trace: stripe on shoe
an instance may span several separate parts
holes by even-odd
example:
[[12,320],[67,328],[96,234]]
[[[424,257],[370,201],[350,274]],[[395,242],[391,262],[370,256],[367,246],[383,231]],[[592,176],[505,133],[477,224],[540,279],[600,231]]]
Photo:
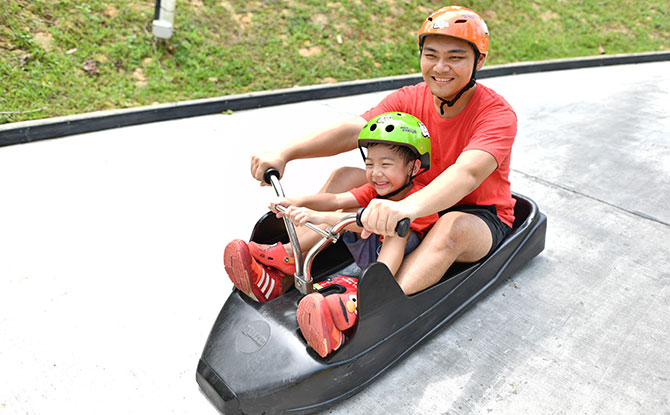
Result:
[[[275,286],[275,281],[265,269],[261,268],[262,273],[257,284],[257,286],[266,299],[268,299],[273,290]],[[267,288],[269,284],[269,289]]]
[[265,293],[265,298],[268,299],[271,293],[272,293],[275,286],[275,280],[273,279],[271,279],[271,284],[270,288],[266,294]]
[[261,291],[265,291],[264,290],[263,284],[267,285],[266,277],[268,277],[268,275],[265,270],[265,269],[261,267],[261,276],[256,284],[259,289],[261,289]]

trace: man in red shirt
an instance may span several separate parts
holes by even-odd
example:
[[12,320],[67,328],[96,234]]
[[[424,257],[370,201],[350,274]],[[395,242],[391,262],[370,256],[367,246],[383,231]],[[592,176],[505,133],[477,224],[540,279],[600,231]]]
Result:
[[[441,216],[416,250],[406,257],[395,277],[406,294],[418,292],[438,282],[453,262],[475,262],[485,257],[496,248],[511,231],[514,204],[508,179],[511,151],[516,132],[516,115],[508,103],[491,89],[476,83],[475,74],[484,64],[488,51],[488,29],[482,18],[471,10],[456,5],[436,10],[425,20],[419,32],[419,46],[421,50],[421,71],[425,82],[398,90],[361,116],[317,131],[275,152],[252,156],[251,174],[260,181],[268,168],[273,167],[283,173],[286,163],[295,159],[328,156],[355,149],[357,136],[367,121],[380,114],[391,111],[399,111],[411,114],[423,121],[431,134],[433,149],[433,166],[429,172],[416,179],[424,188],[400,201],[377,199],[371,201],[362,218],[365,229],[364,233],[391,234],[397,222],[405,218],[414,219],[439,212]],[[346,191],[365,183],[365,171],[353,168],[340,168],[332,174],[322,191],[333,193]]]

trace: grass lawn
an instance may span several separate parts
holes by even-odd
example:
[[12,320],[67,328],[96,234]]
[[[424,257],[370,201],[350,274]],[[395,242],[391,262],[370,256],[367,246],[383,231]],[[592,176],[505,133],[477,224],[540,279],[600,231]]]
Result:
[[[131,107],[263,90],[419,72],[416,33],[423,20],[431,11],[448,4],[436,1],[394,0],[373,1],[361,0],[324,2],[313,0],[177,0],[174,37],[167,41],[158,41],[150,34],[155,5],[152,0],[3,0],[0,9],[0,124],[101,110]],[[670,3],[664,0],[651,0],[641,3],[628,0],[594,1],[540,0],[479,0],[460,3],[479,12],[486,20],[492,36],[488,64],[607,54],[670,50]]]

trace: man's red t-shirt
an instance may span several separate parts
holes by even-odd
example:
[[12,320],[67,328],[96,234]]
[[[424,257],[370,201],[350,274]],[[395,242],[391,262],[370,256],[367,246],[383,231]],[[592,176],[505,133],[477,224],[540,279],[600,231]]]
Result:
[[376,116],[387,112],[398,111],[414,115],[427,126],[431,139],[431,169],[415,178],[416,183],[425,185],[429,183],[447,168],[452,165],[464,150],[482,150],[494,156],[499,167],[474,191],[461,200],[457,205],[494,205],[501,220],[512,228],[514,218],[514,200],[511,195],[509,177],[511,150],[517,130],[517,117],[510,105],[500,96],[491,89],[478,83],[474,93],[467,105],[456,117],[445,119],[441,118],[433,103],[433,95],[425,82],[416,85],[405,87],[390,94],[375,107],[361,115],[368,121]]
[[[375,199],[378,195],[378,194],[372,185],[368,183],[350,191],[354,196],[362,208],[363,207],[367,207],[371,200]],[[418,233],[419,238],[422,238],[425,234],[439,218],[439,214],[435,213],[424,217],[418,218],[411,222],[410,229]],[[423,186],[416,183],[414,183],[405,197],[423,188]]]

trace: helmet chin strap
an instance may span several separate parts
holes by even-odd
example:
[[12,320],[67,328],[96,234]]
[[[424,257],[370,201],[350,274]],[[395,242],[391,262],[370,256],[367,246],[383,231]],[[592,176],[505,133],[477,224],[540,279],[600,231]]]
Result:
[[376,198],[381,199],[388,199],[398,194],[402,191],[409,187],[413,184],[413,178],[415,177],[410,176],[410,177],[406,184],[402,186],[394,191],[385,195],[377,195]]
[[452,100],[446,100],[441,97],[437,96],[438,99],[442,101],[440,105],[440,109],[441,115],[444,115],[444,107],[445,103],[448,107],[453,107],[453,106],[457,100],[461,97],[463,93],[474,86],[476,82],[474,78],[472,78],[468,84],[462,89],[459,92]]
[[[377,195],[376,198],[381,199],[388,199],[398,194],[407,188],[411,186],[412,186],[414,178],[427,170],[422,170],[415,176],[414,177],[410,171],[407,182],[402,186],[394,191],[391,192],[385,195]],[[414,164],[419,160],[415,160],[413,164],[414,167]]]
[[451,100],[446,100],[436,95],[437,98],[441,101],[440,108],[441,115],[444,115],[444,107],[445,103],[449,108],[453,107],[456,101],[468,90],[475,86],[476,82],[476,78],[477,64],[481,54],[475,49],[475,61],[471,78],[468,84],[458,92],[456,96]]

